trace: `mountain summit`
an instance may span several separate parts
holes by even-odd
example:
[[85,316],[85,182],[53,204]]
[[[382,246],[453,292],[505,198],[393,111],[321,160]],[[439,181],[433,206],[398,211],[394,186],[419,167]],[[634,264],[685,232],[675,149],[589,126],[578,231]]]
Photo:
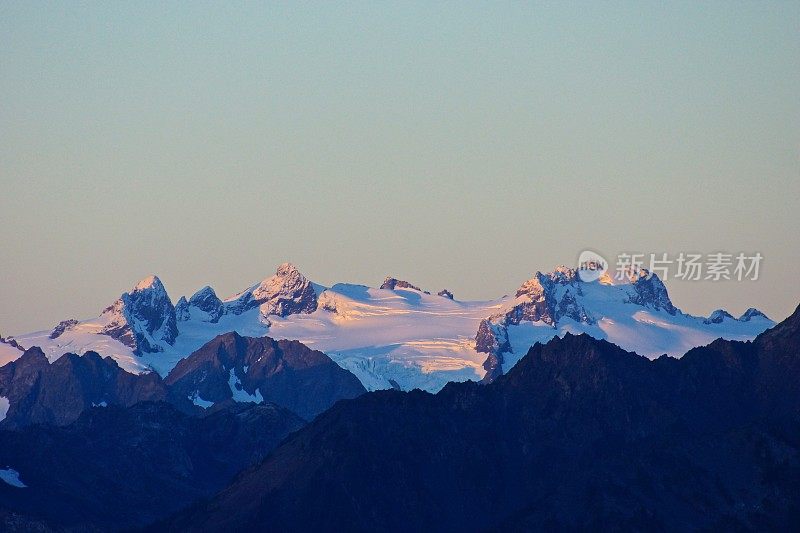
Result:
[[151,275],[138,282],[131,292],[127,292],[101,313],[101,319],[106,319],[106,324],[100,332],[113,338],[132,348],[134,354],[160,352],[164,350],[164,344],[172,345],[178,334],[177,321],[173,305],[161,281],[157,276]]

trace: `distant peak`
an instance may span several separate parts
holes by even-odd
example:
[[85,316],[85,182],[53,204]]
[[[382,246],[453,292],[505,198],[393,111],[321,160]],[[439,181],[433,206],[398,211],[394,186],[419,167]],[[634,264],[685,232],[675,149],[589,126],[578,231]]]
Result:
[[281,277],[290,276],[298,274],[302,275],[295,265],[289,262],[284,262],[278,266],[276,271],[276,275]]
[[751,307],[744,312],[739,318],[738,320],[743,322],[747,322],[754,318],[761,317],[765,319],[770,320],[763,312],[755,308]]
[[422,289],[406,281],[387,276],[384,281],[380,287],[380,289],[385,289],[394,290],[397,288],[402,288],[416,290],[423,293]]
[[134,287],[133,290],[135,291],[146,290],[152,288],[156,288],[161,287],[163,290],[163,285],[160,280],[156,275],[150,275],[139,281]]
[[572,281],[577,279],[577,270],[563,265],[559,265],[548,275],[553,279]]
[[732,315],[723,309],[717,309],[710,314],[709,317],[704,320],[704,324],[715,324],[722,323],[725,319],[729,319],[733,320],[734,318]]
[[190,301],[194,300],[203,299],[207,297],[215,297],[216,299],[216,294],[212,287],[207,285],[195,292],[193,296],[191,296]]

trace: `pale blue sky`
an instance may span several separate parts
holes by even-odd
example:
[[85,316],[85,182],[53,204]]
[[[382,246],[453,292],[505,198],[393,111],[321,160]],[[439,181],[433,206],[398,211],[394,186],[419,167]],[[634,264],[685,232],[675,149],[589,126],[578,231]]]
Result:
[[761,252],[765,257],[759,282],[667,282],[676,306],[703,315],[720,306],[738,313],[753,304],[780,320],[800,302],[800,239],[797,234],[800,186],[800,6],[799,2],[461,3],[144,3],[19,2],[0,3],[0,332],[7,334],[52,327],[60,318],[93,316],[149,272],[159,274],[174,299],[209,283],[224,297],[272,273],[277,264],[290,259],[312,279],[324,284],[346,281],[377,285],[387,273],[435,290],[448,286],[462,299],[490,298],[512,291],[535,271],[571,262],[587,247],[611,256],[621,252]]

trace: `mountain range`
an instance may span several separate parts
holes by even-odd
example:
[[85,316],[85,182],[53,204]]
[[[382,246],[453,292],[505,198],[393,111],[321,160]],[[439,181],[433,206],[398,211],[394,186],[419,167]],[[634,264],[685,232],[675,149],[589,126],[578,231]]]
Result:
[[538,272],[512,294],[488,301],[461,301],[445,288],[434,295],[408,282],[388,276],[378,288],[342,283],[327,287],[310,281],[290,263],[279,265],[275,274],[224,300],[207,286],[173,304],[162,282],[154,275],[144,279],[102,311],[98,317],[86,320],[66,319],[48,330],[19,335],[0,341],[0,364],[16,360],[26,348],[39,347],[51,362],[65,354],[94,352],[113,358],[121,368],[133,373],[156,372],[164,378],[183,359],[220,334],[234,332],[242,336],[297,340],[330,356],[337,364],[353,373],[368,390],[420,388],[434,393],[451,381],[482,380],[489,382],[508,372],[532,344],[570,333],[586,333],[651,358],[666,354],[678,357],[693,347],[705,345],[717,338],[748,340],[775,324],[761,312],[751,308],[738,318],[721,309],[704,318],[683,313],[672,303],[661,279],[645,270],[628,272],[621,280],[606,275],[595,281],[584,282],[576,269],[560,267],[549,273]]
[[674,529],[796,530],[800,523],[800,309],[778,325],[753,308],[737,319],[721,309],[704,318],[685,314],[673,305],[661,280],[643,271],[622,280],[582,281],[579,271],[562,267],[524,282],[514,295],[487,302],[461,302],[445,289],[436,294],[389,276],[379,288],[339,284],[325,289],[286,263],[274,275],[223,301],[207,287],[173,305],[158,277],[144,279],[94,319],[61,321],[53,330],[4,339],[0,345],[9,361],[0,368],[0,529],[10,531],[112,531],[409,530]]
[[78,419],[83,412],[91,408],[112,406],[129,407],[144,401],[166,401],[186,414],[195,414],[234,403],[275,403],[308,421],[330,407],[338,400],[356,397],[366,391],[357,378],[337,365],[323,353],[311,349],[296,341],[276,341],[268,337],[247,338],[228,332],[213,339],[182,361],[164,378],[153,372],[135,374],[122,369],[115,359],[87,351],[82,357],[70,352],[50,363],[38,347],[33,347],[24,352],[21,357],[0,368],[0,428],[19,428],[34,424],[66,425]]
[[653,361],[582,333],[534,345],[508,373],[483,386],[473,382],[448,384],[438,393],[379,391],[336,405],[274,450],[263,462],[244,471],[220,494],[155,527],[182,531],[331,530],[374,531],[599,530],[798,530],[800,521],[800,308],[787,320],[749,342],[718,340],[705,347],[692,349],[680,359],[663,357]]

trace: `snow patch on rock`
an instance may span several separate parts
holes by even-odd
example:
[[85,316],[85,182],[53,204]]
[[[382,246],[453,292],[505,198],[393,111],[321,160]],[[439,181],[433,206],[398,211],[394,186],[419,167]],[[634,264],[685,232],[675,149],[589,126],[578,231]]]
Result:
[[12,468],[8,467],[5,469],[0,469],[0,480],[13,487],[20,488],[25,488],[28,486],[20,480],[20,476],[19,472]]

